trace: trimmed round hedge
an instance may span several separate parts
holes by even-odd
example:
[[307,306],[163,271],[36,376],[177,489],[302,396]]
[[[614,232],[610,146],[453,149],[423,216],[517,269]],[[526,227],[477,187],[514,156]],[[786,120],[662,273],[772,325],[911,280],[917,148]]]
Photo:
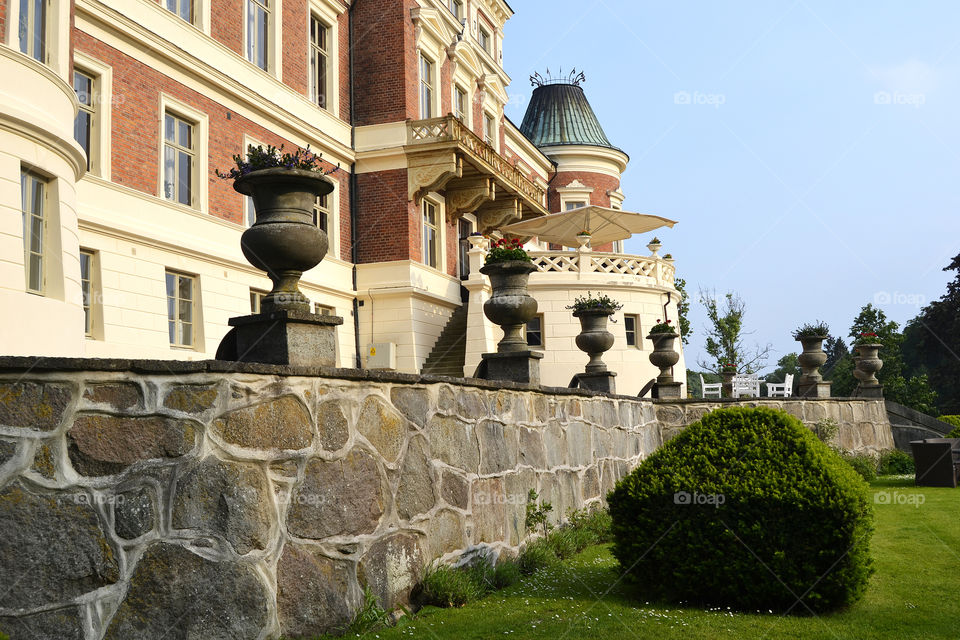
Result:
[[620,482],[608,497],[615,541],[613,552],[641,597],[670,602],[799,613],[822,612],[847,606],[860,598],[873,571],[869,551],[873,515],[867,496],[868,486],[853,469],[794,418],[784,412],[763,408],[732,408],[713,411],[661,447]]

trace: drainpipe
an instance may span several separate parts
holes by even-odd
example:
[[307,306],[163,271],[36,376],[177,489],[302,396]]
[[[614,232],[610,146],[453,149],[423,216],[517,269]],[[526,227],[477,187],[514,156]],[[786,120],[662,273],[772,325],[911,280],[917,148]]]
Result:
[[[352,162],[350,170],[349,183],[349,207],[351,230],[351,251],[353,299],[353,314],[355,341],[355,366],[358,370],[362,367],[359,330],[360,332],[358,289],[358,276],[357,263],[359,259],[358,245],[358,227],[356,162]],[[348,42],[349,122],[351,129],[351,149],[355,151],[355,130],[354,63],[354,25],[353,12],[358,0],[353,0],[350,4],[348,11]]]

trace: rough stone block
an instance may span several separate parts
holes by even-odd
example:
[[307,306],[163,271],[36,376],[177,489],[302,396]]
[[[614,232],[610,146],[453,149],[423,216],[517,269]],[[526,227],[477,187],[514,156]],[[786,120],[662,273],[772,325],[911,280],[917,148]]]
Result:
[[395,533],[373,543],[361,561],[359,568],[359,576],[362,582],[367,585],[376,596],[382,607],[389,612],[400,605],[409,603],[411,593],[420,581],[424,564],[424,560],[418,537],[407,533]]
[[227,443],[246,448],[265,450],[300,450],[310,446],[313,439],[312,421],[308,410],[296,396],[290,395],[231,411],[213,421],[212,426],[214,432]]
[[505,504],[507,523],[507,543],[513,546],[519,545],[526,535],[526,508],[527,500],[530,489],[536,489],[537,481],[535,472],[529,468],[504,476]]
[[502,478],[488,478],[474,481],[472,487],[472,511],[474,527],[473,540],[475,544],[481,542],[493,543],[504,540],[506,529],[505,496]]
[[568,465],[576,467],[583,466],[591,462],[593,449],[591,441],[591,432],[592,428],[583,422],[570,422],[566,428],[566,438],[568,453]]
[[519,430],[519,450],[518,463],[521,465],[527,465],[541,471],[546,468],[546,454],[542,436],[541,429],[537,428],[525,428],[521,427]]
[[436,503],[431,472],[431,465],[428,456],[428,448],[425,438],[418,436],[410,440],[401,470],[396,500],[397,513],[401,519],[408,520],[419,514],[429,511]]
[[398,387],[391,389],[390,398],[393,405],[409,420],[422,429],[426,425],[427,414],[430,409],[430,398],[429,393],[426,389],[415,387]]
[[567,464],[567,449],[566,434],[558,423],[552,423],[542,430],[542,434],[546,455],[546,466],[551,469],[555,467]]
[[362,450],[354,449],[344,459],[330,462],[316,459],[309,461],[306,466],[303,483],[294,492],[287,520],[287,528],[290,533],[300,537],[318,540],[337,535],[359,535],[371,533],[376,529],[384,510],[384,494],[381,473],[374,458]]
[[470,425],[456,418],[436,415],[427,423],[427,432],[434,456],[449,465],[470,473],[478,473],[480,455],[478,440]]
[[75,469],[83,475],[92,476],[111,475],[122,471],[134,463],[143,460],[181,457],[191,451],[195,445],[197,429],[191,421],[156,416],[138,417],[129,417],[92,414],[81,414],[67,433],[69,457]]
[[174,385],[165,396],[162,404],[165,408],[193,415],[200,416],[215,409],[219,395],[217,385],[185,384],[187,385]]
[[442,471],[441,491],[441,495],[444,501],[451,506],[466,510],[469,508],[469,485],[467,480],[461,476],[448,470]]
[[65,384],[51,383],[15,382],[17,383],[0,383],[0,425],[40,431],[51,431],[59,426],[72,397],[72,387]]
[[32,492],[17,480],[0,492],[0,555],[7,588],[0,590],[0,608],[30,608],[65,603],[81,595],[116,582],[119,577],[118,559],[109,544],[89,495],[82,493],[58,493]]
[[2,465],[15,455],[17,448],[17,442],[6,440],[0,440],[0,465]]
[[357,425],[358,430],[376,449],[388,463],[393,463],[398,460],[407,432],[407,427],[405,418],[391,406],[377,396],[369,396],[364,401],[361,407],[360,414]]
[[582,497],[583,501],[588,501],[595,498],[600,497],[600,482],[596,466],[591,466],[582,472]]
[[114,504],[115,533],[121,538],[128,540],[133,540],[150,532],[157,525],[154,491],[152,487],[142,487],[118,493]]
[[349,426],[340,402],[331,400],[319,404],[317,408],[317,426],[319,434],[319,442],[326,451],[337,451],[346,446],[349,440]]
[[463,419],[474,420],[487,416],[490,412],[484,392],[477,390],[465,390],[461,389],[456,395],[456,414]]
[[360,597],[360,591],[356,578],[356,569],[353,563],[325,557],[315,548],[288,542],[284,547],[277,566],[277,601],[278,617],[284,637],[310,637],[338,630],[350,622]]
[[687,422],[685,421],[684,412],[680,407],[671,405],[656,405],[656,418],[662,427],[669,427],[686,426]]
[[87,403],[108,405],[112,410],[121,411],[143,407],[142,393],[139,385],[131,383],[117,382],[110,383],[89,383],[83,392],[83,398]]
[[461,516],[454,511],[442,510],[429,519],[426,524],[427,530],[427,546],[429,559],[439,558],[445,554],[459,550],[465,547],[464,526]]
[[172,526],[178,529],[195,529],[202,533],[222,536],[241,555],[256,549],[264,549],[269,541],[272,518],[270,489],[264,473],[259,467],[249,464],[221,461],[212,456],[191,463],[180,469],[176,480],[172,511]]
[[483,420],[476,425],[476,431],[480,444],[480,475],[486,475],[499,473],[516,468],[518,459],[518,444],[517,427],[490,420]]
[[227,561],[216,562],[203,558],[180,546],[157,542],[149,547],[135,567],[126,596],[120,605],[105,634],[104,640],[128,640],[132,638],[167,638],[173,640],[200,638],[207,640],[233,640],[259,637],[269,622],[268,590],[250,565]]
[[54,479],[56,472],[56,468],[55,453],[50,443],[42,442],[37,445],[34,456],[34,460],[31,469],[47,479]]

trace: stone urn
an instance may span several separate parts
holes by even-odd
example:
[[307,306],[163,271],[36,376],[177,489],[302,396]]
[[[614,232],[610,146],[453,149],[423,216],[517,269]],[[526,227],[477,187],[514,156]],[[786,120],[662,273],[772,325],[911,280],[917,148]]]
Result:
[[298,284],[303,273],[319,264],[327,253],[328,241],[326,233],[313,223],[313,209],[317,197],[331,193],[334,187],[331,181],[321,173],[303,170],[280,168],[272,168],[254,171],[235,180],[233,189],[252,198],[256,213],[255,223],[241,236],[241,249],[247,260],[255,267],[266,272],[274,286],[262,303],[262,310],[266,313],[276,310],[310,312],[310,302],[299,289]]
[[882,369],[883,361],[878,356],[878,352],[882,345],[878,343],[873,344],[861,344],[855,346],[859,353],[859,357],[855,359],[856,363],[856,368],[854,372],[855,377],[860,380],[861,386],[876,386],[880,384],[875,374]]
[[525,351],[529,349],[522,332],[524,325],[535,316],[538,308],[537,300],[527,293],[527,286],[530,273],[535,272],[537,268],[531,261],[514,260],[486,264],[479,271],[490,278],[492,289],[492,297],[483,304],[484,315],[492,322],[500,326],[504,332],[504,336],[497,346],[497,353],[503,353]]
[[573,316],[578,318],[581,324],[581,333],[577,335],[575,342],[578,348],[588,354],[590,358],[585,368],[586,374],[607,372],[607,365],[601,361],[601,355],[614,345],[614,335],[607,330],[608,319],[616,311],[612,309],[586,309],[574,311]]
[[824,379],[818,369],[827,361],[827,355],[822,349],[822,343],[828,336],[803,336],[796,338],[801,344],[803,349],[802,353],[798,356],[798,361],[801,367],[803,374],[803,379],[800,384],[815,384],[820,382]]
[[675,350],[674,345],[675,341],[679,336],[676,332],[667,332],[651,333],[646,337],[653,342],[654,347],[654,351],[650,353],[649,359],[652,364],[660,369],[660,373],[657,379],[658,384],[668,384],[673,382],[673,378],[670,370],[680,359],[679,353]]
[[732,397],[733,383],[734,378],[737,374],[736,370],[721,370],[722,392],[723,397]]
[[659,258],[658,253],[663,244],[655,237],[651,242],[647,244],[647,248],[651,251],[651,257],[655,258]]

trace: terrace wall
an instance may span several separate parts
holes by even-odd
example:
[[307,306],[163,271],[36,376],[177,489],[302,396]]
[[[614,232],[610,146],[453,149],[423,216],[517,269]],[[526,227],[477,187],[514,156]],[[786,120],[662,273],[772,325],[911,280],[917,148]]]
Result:
[[[436,559],[454,560],[466,553],[514,553],[526,537],[525,506],[530,488],[554,504],[554,520],[573,509],[599,505],[617,480],[680,428],[680,422],[715,406],[701,403],[671,405],[578,391],[349,370],[312,370],[228,363],[0,358],[0,557],[8,588],[0,593],[0,629],[13,636],[86,639],[149,637],[260,638],[312,636],[350,621],[368,586],[387,609],[407,601],[425,566]],[[783,403],[787,410],[812,420],[826,401]],[[848,443],[870,449],[887,440],[863,436]]]

